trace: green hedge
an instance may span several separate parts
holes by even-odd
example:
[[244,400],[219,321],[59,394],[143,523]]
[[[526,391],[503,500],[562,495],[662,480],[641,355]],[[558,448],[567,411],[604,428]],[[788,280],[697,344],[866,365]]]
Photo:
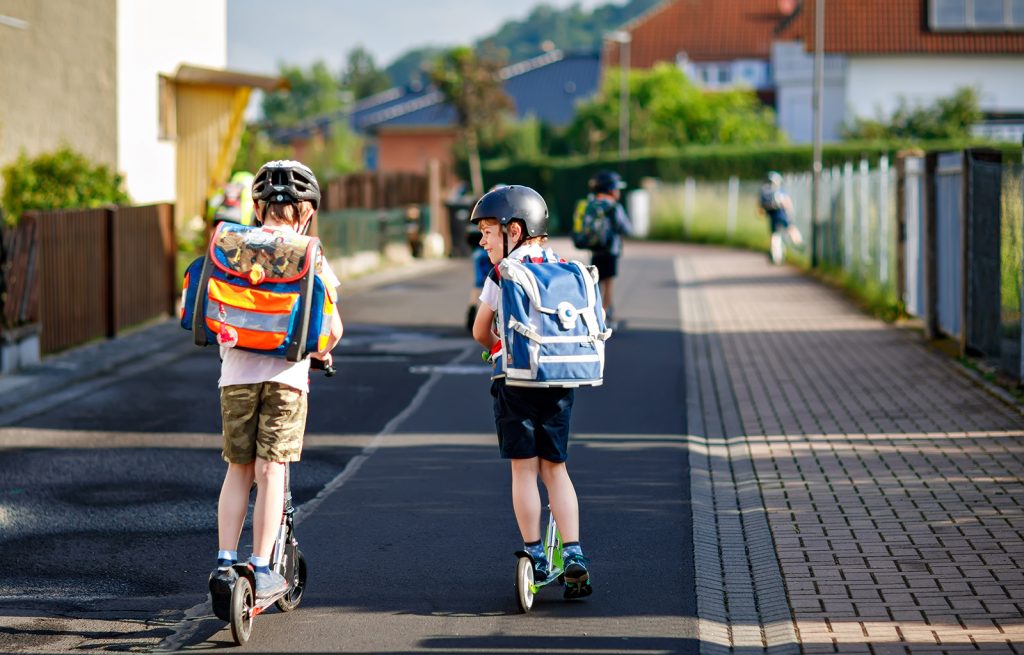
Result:
[[[768,170],[800,172],[811,170],[813,155],[811,145],[767,145],[763,146],[694,146],[679,150],[638,151],[621,164],[616,156],[607,155],[597,158],[576,157],[548,158],[525,162],[491,161],[484,166],[485,189],[497,183],[528,185],[539,191],[548,201],[554,233],[563,233],[568,230],[575,203],[587,192],[587,182],[594,173],[606,169],[614,169],[622,175],[630,187],[637,187],[643,178],[653,177],[668,182],[679,182],[688,177],[706,180],[724,180],[734,175],[747,180],[761,179]],[[903,149],[914,147],[929,151],[958,150],[971,145],[986,145],[1001,149],[1006,160],[1021,161],[1021,146],[1017,144],[968,143],[961,141],[937,141],[928,143],[886,142],[848,142],[823,145],[822,164],[827,167],[862,158],[876,159],[883,154],[891,156]]]

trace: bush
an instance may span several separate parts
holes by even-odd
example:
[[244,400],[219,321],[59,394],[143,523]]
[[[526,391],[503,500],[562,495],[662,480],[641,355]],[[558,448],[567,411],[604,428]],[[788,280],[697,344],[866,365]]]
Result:
[[124,204],[129,202],[129,196],[122,190],[123,178],[104,165],[94,165],[82,155],[65,146],[52,153],[43,153],[31,159],[23,152],[16,161],[3,169],[4,187],[2,201],[9,223],[16,223],[24,211],[31,210],[42,210],[68,208],[90,208],[110,204]]

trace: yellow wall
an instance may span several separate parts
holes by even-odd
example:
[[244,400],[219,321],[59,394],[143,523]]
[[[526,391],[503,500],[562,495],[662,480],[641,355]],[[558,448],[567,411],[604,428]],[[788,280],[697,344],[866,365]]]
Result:
[[65,143],[95,162],[117,169],[117,69],[116,0],[64,0],[59,2],[32,0],[0,0],[0,14],[27,21],[30,25],[24,30],[0,24],[0,166],[11,163],[23,148],[30,156],[51,151]]
[[[219,153],[224,145],[231,123],[232,112],[237,103],[236,98],[239,93],[248,94],[248,89],[238,89],[212,86],[176,85],[177,141],[177,207],[176,216],[179,224],[186,223],[195,216],[204,214],[206,197],[211,185],[218,182],[215,170]],[[228,144],[227,162],[232,164],[238,145],[238,139]]]

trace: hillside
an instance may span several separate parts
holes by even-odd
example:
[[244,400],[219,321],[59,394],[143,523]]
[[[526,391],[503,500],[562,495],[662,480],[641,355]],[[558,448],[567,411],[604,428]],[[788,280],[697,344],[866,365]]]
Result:
[[[623,4],[606,4],[587,12],[577,4],[561,10],[545,4],[537,5],[524,19],[507,21],[492,34],[479,39],[473,46],[480,47],[489,44],[507,53],[507,61],[513,63],[539,55],[552,47],[567,51],[597,52],[600,48],[602,36],[658,4],[659,0],[629,0]],[[424,65],[428,65],[445,48],[432,46],[409,50],[387,66],[386,71],[395,85],[404,85],[414,78]]]

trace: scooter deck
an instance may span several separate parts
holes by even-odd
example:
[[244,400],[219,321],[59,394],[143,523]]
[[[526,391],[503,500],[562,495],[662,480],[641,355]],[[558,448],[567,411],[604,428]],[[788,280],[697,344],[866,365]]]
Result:
[[560,578],[564,572],[562,569],[556,567],[551,569],[548,576],[544,581],[538,582],[534,582],[531,586],[531,590],[534,594],[540,589],[553,583],[561,583]]

